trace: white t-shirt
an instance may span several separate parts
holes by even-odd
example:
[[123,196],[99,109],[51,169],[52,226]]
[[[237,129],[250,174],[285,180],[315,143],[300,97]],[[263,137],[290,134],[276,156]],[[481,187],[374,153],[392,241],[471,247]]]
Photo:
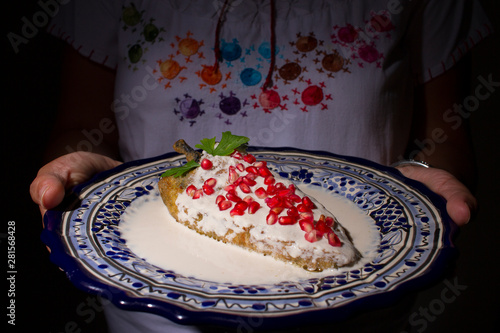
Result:
[[172,151],[172,144],[181,137],[193,146],[203,138],[220,137],[223,130],[250,137],[250,145],[273,147],[285,146],[362,157],[386,164],[393,162],[403,153],[408,142],[413,110],[413,89],[415,84],[425,82],[449,69],[475,44],[490,33],[490,25],[478,5],[463,5],[467,1],[349,0],[321,1],[300,0],[276,1],[275,38],[275,65],[272,71],[272,87],[263,93],[262,86],[270,70],[271,56],[271,8],[268,0],[249,1],[233,0],[227,8],[219,32],[221,60],[218,73],[214,76],[216,29],[224,1],[74,1],[62,6],[50,29],[52,33],[66,40],[84,55],[97,62],[118,70],[114,108],[120,135],[120,146],[123,158],[129,160],[155,156]]
[[[126,161],[160,155],[172,151],[172,144],[181,137],[193,146],[204,138],[220,137],[223,131],[250,137],[250,146],[293,147],[361,157],[385,164],[391,163],[403,154],[408,142],[413,112],[413,93],[415,85],[424,83],[448,70],[472,47],[490,33],[491,27],[478,3],[461,0],[331,0],[275,0],[275,19],[272,25],[270,0],[231,0],[216,34],[224,0],[205,1],[199,0],[118,1],[105,0],[81,1],[75,0],[61,6],[49,31],[65,40],[87,58],[117,70],[114,109],[120,136],[121,155]],[[216,42],[218,38],[220,51],[219,74],[211,71],[216,61]],[[261,88],[271,70],[273,86],[266,90]],[[276,45],[273,59],[270,39],[274,34]],[[124,318],[133,319],[128,313]]]

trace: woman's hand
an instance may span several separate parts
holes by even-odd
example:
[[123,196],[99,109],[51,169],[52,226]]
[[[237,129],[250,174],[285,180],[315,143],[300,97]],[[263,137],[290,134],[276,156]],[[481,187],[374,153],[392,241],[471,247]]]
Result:
[[33,201],[39,206],[42,217],[48,209],[52,209],[62,202],[65,195],[66,190],[89,179],[98,172],[104,171],[120,165],[122,163],[105,156],[93,153],[83,152],[75,152],[60,157],[42,167],[30,187],[30,193]]
[[454,222],[460,226],[467,224],[470,220],[477,207],[477,202],[475,198],[465,185],[462,184],[458,179],[448,172],[444,170],[436,168],[426,168],[418,166],[406,166],[396,167],[401,173],[407,177],[421,182],[434,192],[442,196],[447,202],[446,208],[449,215]]

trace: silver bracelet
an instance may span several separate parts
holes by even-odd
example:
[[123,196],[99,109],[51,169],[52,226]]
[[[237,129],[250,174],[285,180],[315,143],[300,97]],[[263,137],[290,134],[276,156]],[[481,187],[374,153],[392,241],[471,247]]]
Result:
[[403,166],[407,165],[420,166],[426,168],[430,168],[430,166],[427,162],[423,161],[418,161],[411,159],[403,159],[405,160],[400,160],[392,164],[391,167]]

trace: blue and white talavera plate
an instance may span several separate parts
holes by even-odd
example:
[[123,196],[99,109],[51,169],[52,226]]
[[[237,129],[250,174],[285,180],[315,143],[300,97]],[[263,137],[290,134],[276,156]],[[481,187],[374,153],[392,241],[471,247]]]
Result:
[[269,285],[256,285],[220,284],[180,275],[166,267],[157,267],[136,256],[120,234],[120,218],[134,200],[144,196],[157,195],[156,184],[164,170],[186,163],[184,157],[177,154],[168,154],[157,158],[126,163],[112,170],[100,174],[90,182],[74,189],[75,198],[61,210],[47,211],[42,239],[51,249],[51,259],[64,270],[74,284],[85,291],[107,297],[117,306],[124,309],[154,313],[183,324],[212,324],[236,327],[242,319],[259,320],[260,327],[288,327],[312,319],[317,321],[339,319],[370,304],[379,306],[397,298],[406,292],[434,279],[440,274],[453,251],[452,237],[455,226],[446,214],[444,201],[421,184],[403,177],[398,171],[365,160],[319,152],[313,152],[287,148],[277,149],[252,149],[257,158],[268,162],[269,167],[298,183],[307,183],[320,186],[326,191],[332,191],[350,200],[371,217],[379,233],[378,256],[361,268],[322,278],[292,281]]

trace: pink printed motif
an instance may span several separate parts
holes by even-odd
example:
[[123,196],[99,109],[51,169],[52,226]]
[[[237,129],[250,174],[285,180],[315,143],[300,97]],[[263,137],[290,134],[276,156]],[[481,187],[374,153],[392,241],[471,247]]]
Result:
[[334,44],[339,45],[346,56],[350,59],[352,63],[357,63],[358,67],[363,68],[367,65],[374,64],[380,69],[383,57],[384,59],[384,55],[377,47],[377,42],[384,38],[390,39],[392,37],[390,32],[395,29],[391,19],[391,14],[387,11],[380,11],[377,13],[371,10],[369,19],[365,20],[365,24],[363,28],[354,26],[350,24],[342,26],[337,25],[333,27],[333,32],[331,36],[331,40]]

